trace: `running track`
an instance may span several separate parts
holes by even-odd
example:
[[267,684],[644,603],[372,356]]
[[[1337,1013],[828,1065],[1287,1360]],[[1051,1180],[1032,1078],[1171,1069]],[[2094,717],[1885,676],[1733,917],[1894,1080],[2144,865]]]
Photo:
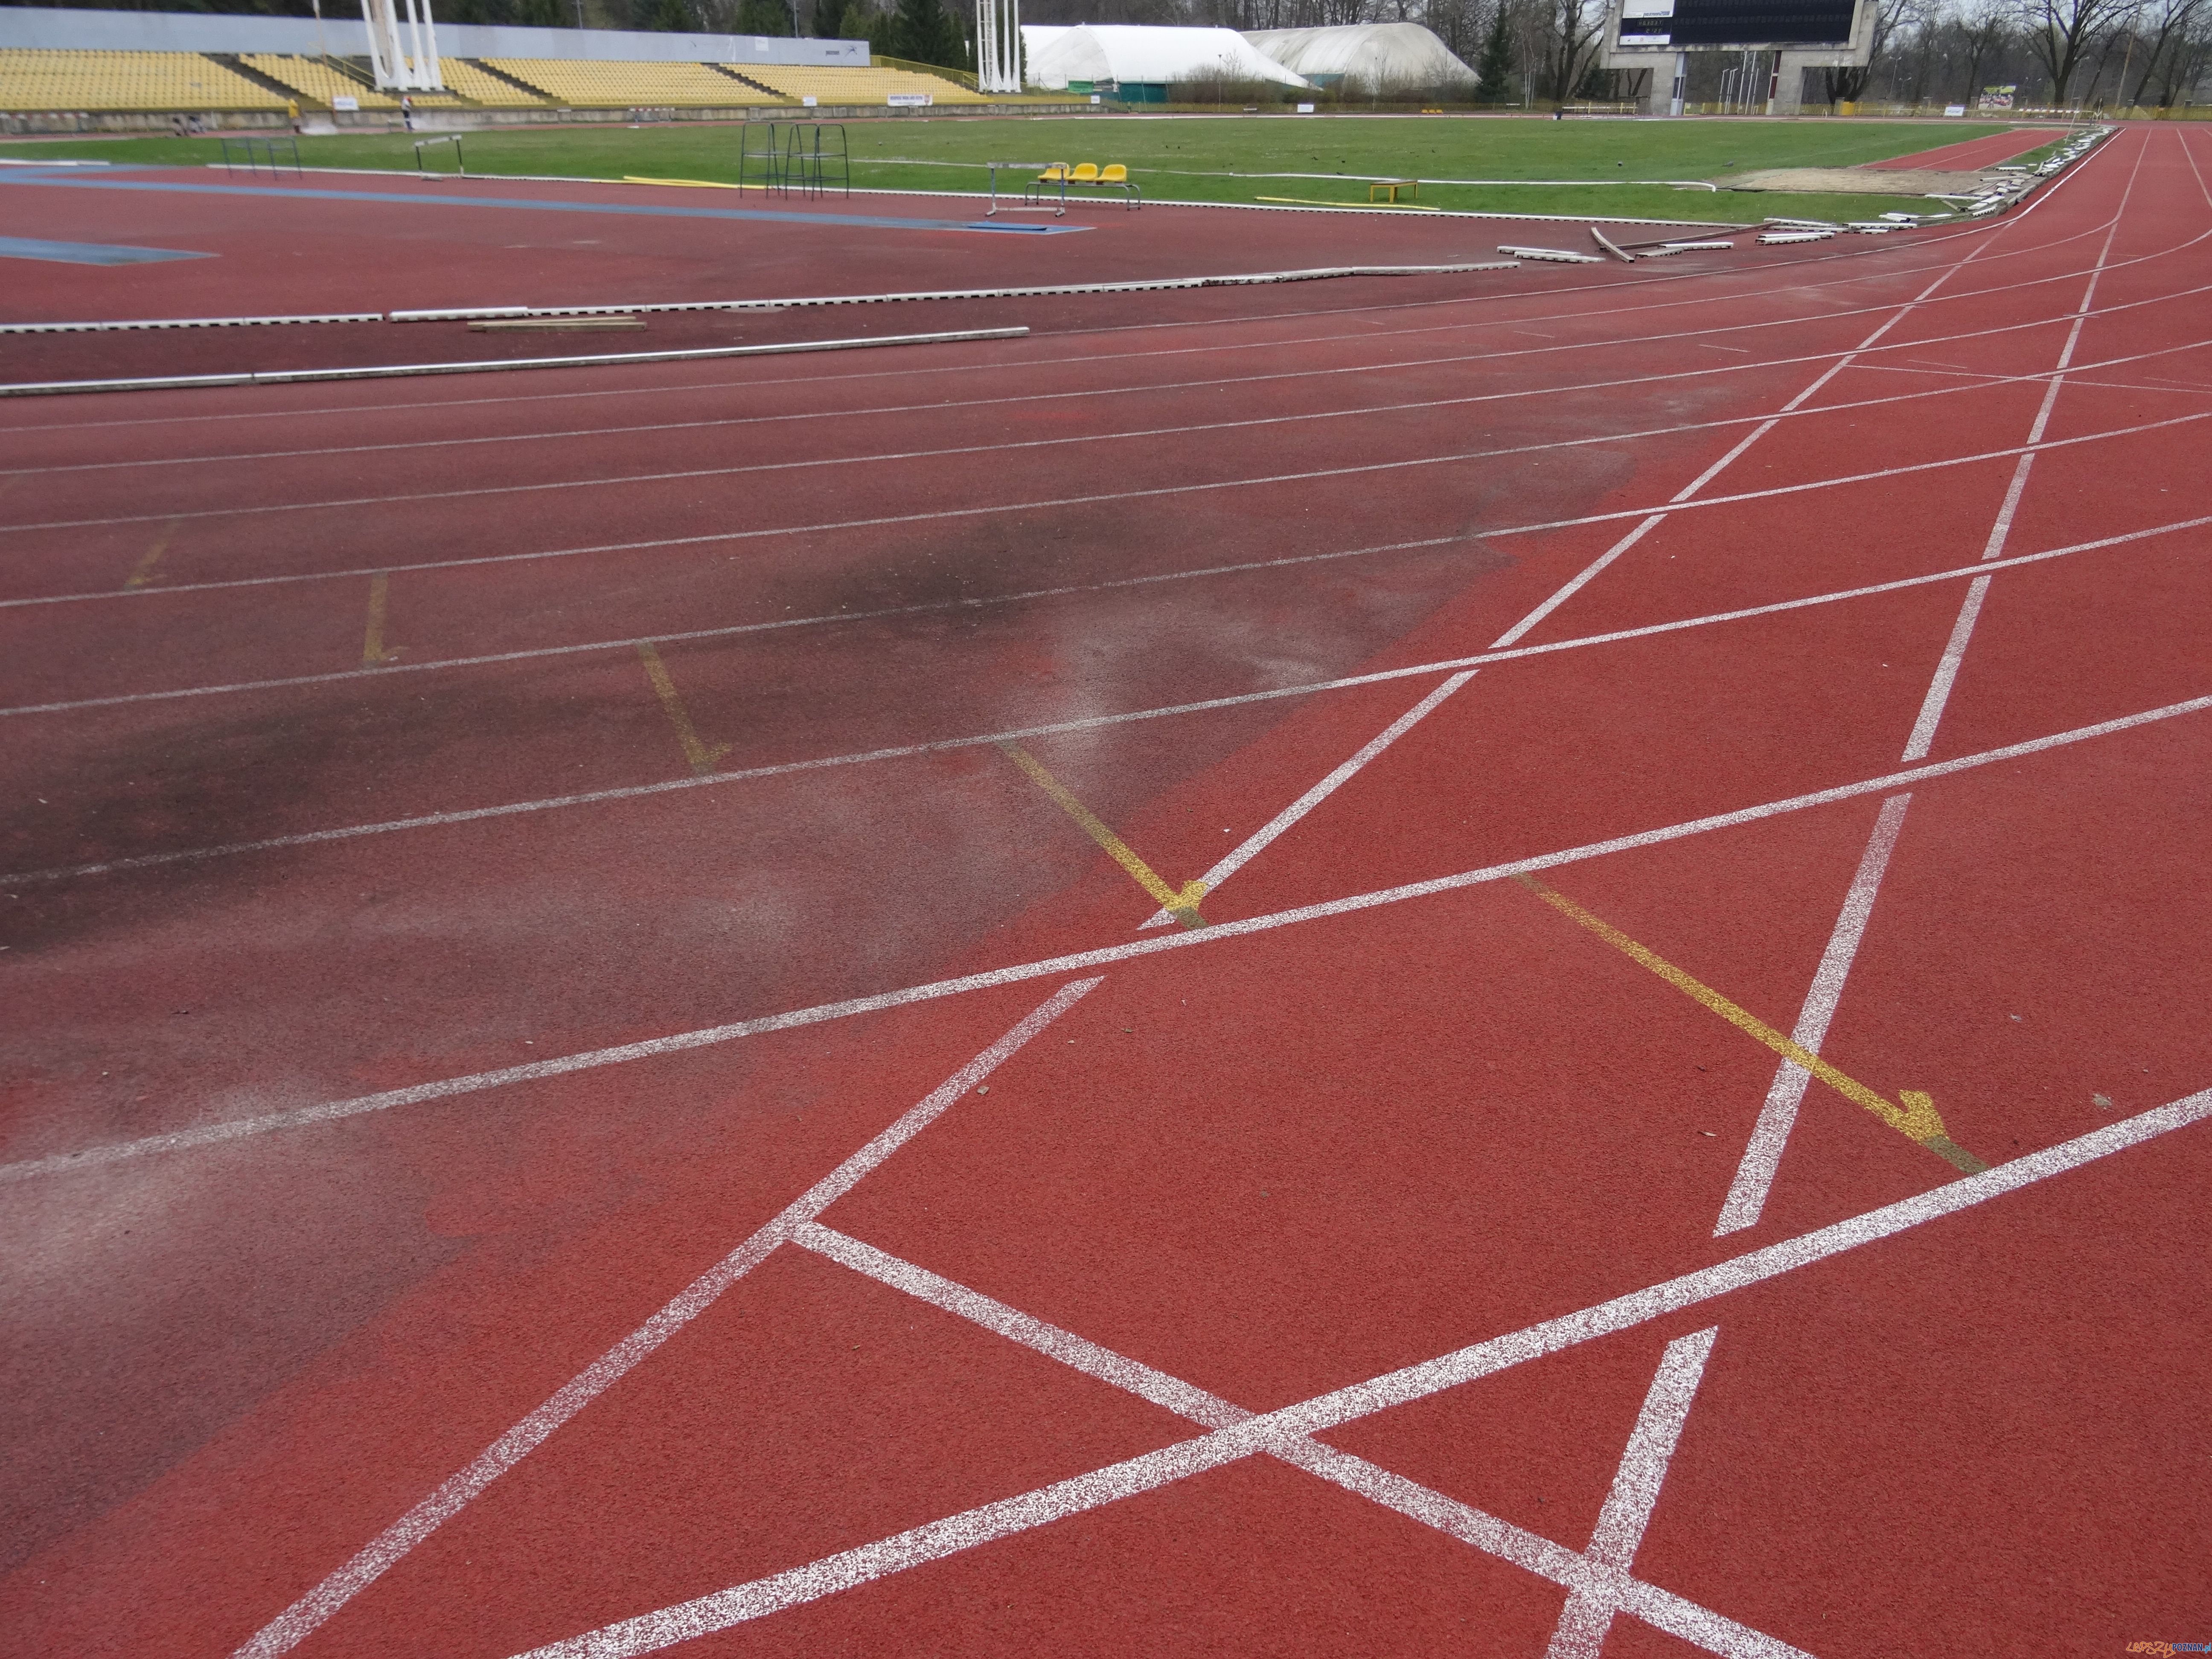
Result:
[[975,1653],[2108,1654],[2139,1639],[2208,1640],[2203,1224],[2212,1042],[2204,1018],[2212,491],[2212,141],[2179,128],[2128,129],[2027,210],[1992,225],[1766,258],[1236,294],[1149,321],[1129,297],[1023,340],[834,358],[11,404],[1,496],[9,753],[8,1554],[0,1625],[34,1654]]

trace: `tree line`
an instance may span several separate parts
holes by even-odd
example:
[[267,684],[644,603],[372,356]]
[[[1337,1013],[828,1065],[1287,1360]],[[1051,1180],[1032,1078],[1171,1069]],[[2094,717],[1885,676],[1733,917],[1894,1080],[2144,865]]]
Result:
[[[1874,58],[1866,67],[1813,72],[1807,101],[1975,106],[1985,88],[2013,87],[2015,107],[2179,107],[2200,101],[2212,74],[2212,0],[1870,0],[1876,7]],[[1026,22],[1199,24],[1255,30],[1411,21],[1426,25],[1480,76],[1476,101],[1498,104],[1636,96],[1645,88],[1598,65],[1607,0],[1025,0]],[[875,54],[955,69],[973,69],[973,9],[961,0],[435,0],[438,16],[450,22],[866,39]],[[71,0],[76,5],[106,9],[310,15],[313,0]],[[1693,53],[1689,98],[1713,102],[1732,58]],[[1762,88],[1763,71],[1744,77]]]

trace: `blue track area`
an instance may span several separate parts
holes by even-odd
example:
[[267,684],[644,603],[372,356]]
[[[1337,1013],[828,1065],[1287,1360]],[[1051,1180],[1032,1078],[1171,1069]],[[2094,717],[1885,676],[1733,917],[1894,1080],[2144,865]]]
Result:
[[203,252],[125,246],[70,242],[30,238],[0,236],[0,257],[94,265],[111,266],[215,257]]
[[43,173],[37,176],[5,175],[0,181],[12,185],[381,204],[409,208],[424,205],[852,227],[896,230],[1030,234],[1055,234],[1083,230],[1090,227],[1024,225],[860,215],[788,212],[769,210],[696,208],[646,204],[620,204],[453,194],[441,190],[439,194],[409,198],[391,192],[291,187],[255,187],[109,176],[92,178]]

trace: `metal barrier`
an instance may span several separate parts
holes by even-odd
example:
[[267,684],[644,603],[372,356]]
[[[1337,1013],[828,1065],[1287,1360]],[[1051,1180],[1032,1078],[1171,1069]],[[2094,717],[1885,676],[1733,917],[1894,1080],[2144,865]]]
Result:
[[[748,121],[740,131],[739,188],[750,185],[774,194],[819,198],[833,192],[850,196],[849,156],[844,123],[757,123]],[[761,137],[757,149],[754,142],[757,131]]]
[[[420,177],[466,176],[466,171],[461,135],[455,134],[416,141],[413,146],[416,173]],[[453,145],[456,165],[454,173],[450,176],[426,167],[424,164],[425,149],[448,143]]]
[[[247,137],[224,137],[220,139],[222,160],[228,175],[233,176],[242,168],[250,177],[257,176],[264,166],[272,178],[280,177],[286,164],[295,175],[304,175],[295,139]],[[279,147],[287,154],[280,159]]]

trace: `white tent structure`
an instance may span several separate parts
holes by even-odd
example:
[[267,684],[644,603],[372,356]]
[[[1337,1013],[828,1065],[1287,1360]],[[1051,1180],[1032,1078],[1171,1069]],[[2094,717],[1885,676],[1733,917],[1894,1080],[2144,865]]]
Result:
[[1030,84],[1047,89],[1064,89],[1073,83],[1162,84],[1204,78],[1268,82],[1301,88],[1309,83],[1251,45],[1242,34],[1227,28],[1105,25],[1021,26],[1025,76]]
[[1395,22],[1340,27],[1249,32],[1243,37],[1267,57],[1318,86],[1343,85],[1346,90],[1370,95],[1401,89],[1473,89],[1479,77],[1435,33],[1418,23]]

